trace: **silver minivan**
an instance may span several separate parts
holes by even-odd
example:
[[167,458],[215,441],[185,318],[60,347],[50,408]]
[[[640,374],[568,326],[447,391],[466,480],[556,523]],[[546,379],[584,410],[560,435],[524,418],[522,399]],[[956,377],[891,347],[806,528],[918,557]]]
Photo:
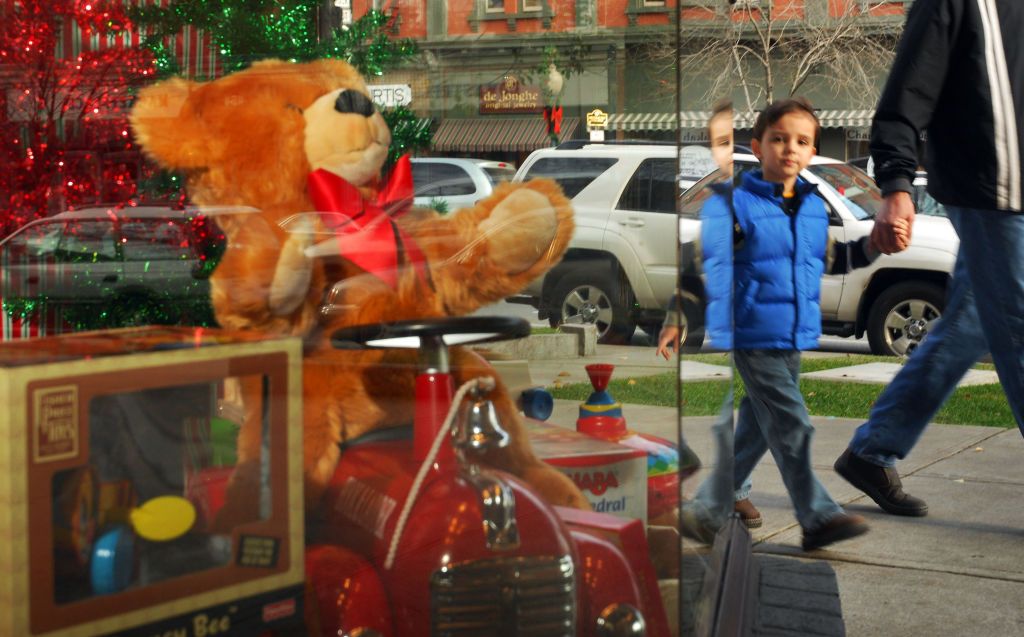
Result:
[[425,157],[411,159],[415,196],[414,205],[432,207],[444,212],[453,211],[470,206],[491,194],[495,185],[504,181],[511,181],[515,173],[515,165],[506,162],[474,158]]

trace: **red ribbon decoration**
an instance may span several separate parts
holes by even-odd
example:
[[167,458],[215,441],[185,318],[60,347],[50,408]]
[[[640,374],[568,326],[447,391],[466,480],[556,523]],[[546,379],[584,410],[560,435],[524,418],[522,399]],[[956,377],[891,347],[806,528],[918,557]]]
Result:
[[361,268],[385,281],[393,288],[397,287],[397,279],[400,249],[414,266],[422,280],[426,280],[425,259],[418,246],[391,219],[408,211],[414,193],[411,165],[408,155],[404,155],[396,163],[387,181],[379,191],[375,200],[365,200],[358,188],[339,176],[323,169],[317,169],[308,175],[308,189],[310,197],[325,224],[336,233],[340,254]]
[[555,107],[544,107],[544,118],[547,123],[547,133],[557,135],[561,134],[561,125],[563,117],[563,109],[560,105]]

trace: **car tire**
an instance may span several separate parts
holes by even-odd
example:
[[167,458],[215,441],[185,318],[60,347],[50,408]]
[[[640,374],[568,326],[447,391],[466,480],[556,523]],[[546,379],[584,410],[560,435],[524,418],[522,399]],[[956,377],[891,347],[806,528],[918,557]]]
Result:
[[553,288],[549,313],[549,323],[553,328],[563,324],[594,324],[597,328],[599,342],[605,344],[624,344],[629,342],[637,326],[630,316],[634,297],[631,291],[603,271],[594,272],[583,268],[575,268],[568,271],[561,277]]
[[869,310],[867,328],[869,343],[873,354],[903,357],[912,353],[933,328],[945,307],[945,292],[939,285],[920,281],[909,281],[893,285],[877,297]]

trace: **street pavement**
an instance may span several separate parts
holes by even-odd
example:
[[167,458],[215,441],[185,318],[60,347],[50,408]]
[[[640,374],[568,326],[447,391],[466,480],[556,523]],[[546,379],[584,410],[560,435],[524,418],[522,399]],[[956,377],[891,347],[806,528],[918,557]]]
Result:
[[[850,511],[866,516],[872,529],[869,534],[809,554],[800,551],[800,532],[776,467],[768,454],[754,472],[752,500],[762,513],[765,526],[753,532],[755,554],[825,561],[835,570],[847,635],[854,637],[920,636],[943,635],[959,637],[1024,635],[1024,507],[1020,506],[1024,483],[1024,441],[1016,427],[1006,428],[933,424],[926,431],[911,455],[897,466],[908,492],[926,499],[931,510],[926,518],[907,518],[884,514],[873,502],[834,473],[832,463],[844,449],[859,421],[827,417],[812,417],[816,429],[812,457],[817,474],[832,496]],[[652,347],[620,347],[599,345],[595,356],[557,361],[529,361],[530,376],[536,384],[587,382],[583,366],[593,362],[616,364],[613,378],[635,378],[676,369],[676,362],[656,359]],[[626,404],[624,412],[629,428],[675,440],[679,420],[676,409]],[[686,440],[706,464],[714,462],[710,431],[711,417],[683,417],[681,426]],[[728,377],[728,368],[683,363],[683,378]],[[550,422],[572,425],[577,417],[578,402],[558,400]],[[683,485],[687,494],[693,493],[705,470]]]

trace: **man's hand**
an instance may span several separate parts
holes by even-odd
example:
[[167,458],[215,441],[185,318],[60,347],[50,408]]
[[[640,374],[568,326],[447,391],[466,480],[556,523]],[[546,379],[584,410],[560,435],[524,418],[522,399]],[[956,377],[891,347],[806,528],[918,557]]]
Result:
[[870,237],[871,246],[879,252],[886,254],[890,254],[904,250],[910,244],[912,227],[915,214],[915,209],[913,201],[907,192],[897,191],[887,195],[877,216]]
[[671,358],[670,348],[672,353],[678,353],[679,343],[679,335],[680,331],[678,327],[674,326],[664,326],[659,333],[658,347],[655,354],[661,356],[668,360]]

